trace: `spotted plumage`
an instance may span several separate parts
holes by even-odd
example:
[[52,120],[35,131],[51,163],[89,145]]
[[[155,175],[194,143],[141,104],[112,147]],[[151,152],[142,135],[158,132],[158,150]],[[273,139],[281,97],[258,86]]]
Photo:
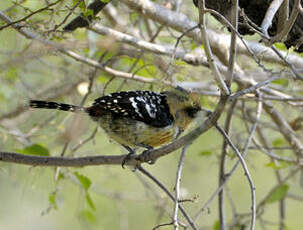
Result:
[[173,123],[173,117],[170,113],[168,105],[166,99],[165,95],[149,91],[127,91],[123,92],[113,93],[96,99],[91,107],[87,108],[88,113],[92,117],[98,117],[105,113],[110,112],[115,117],[125,117],[130,118],[134,120],[140,121],[152,126],[157,127],[164,127]]
[[125,92],[118,92],[106,95],[95,100],[92,106],[88,107],[81,107],[62,103],[41,101],[34,100],[30,101],[30,107],[35,108],[55,109],[74,112],[79,112],[86,113],[103,128],[110,138],[121,144],[128,149],[136,147],[153,148],[170,142],[186,129],[200,109],[199,97],[190,94],[186,92],[180,91],[173,92],[167,91],[161,93],[157,93],[149,91],[127,91]]

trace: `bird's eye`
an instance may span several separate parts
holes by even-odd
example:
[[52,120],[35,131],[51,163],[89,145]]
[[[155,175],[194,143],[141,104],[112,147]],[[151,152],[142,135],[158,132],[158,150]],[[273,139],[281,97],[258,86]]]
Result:
[[189,117],[194,118],[196,116],[197,112],[201,111],[200,110],[200,108],[198,107],[188,107],[184,109],[185,112]]

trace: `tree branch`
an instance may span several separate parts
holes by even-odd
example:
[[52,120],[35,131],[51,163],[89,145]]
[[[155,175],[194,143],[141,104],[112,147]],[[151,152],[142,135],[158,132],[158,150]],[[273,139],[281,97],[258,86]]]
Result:
[[268,29],[272,24],[273,19],[276,13],[279,9],[281,5],[283,2],[283,0],[273,0],[267,10],[264,18],[263,19],[261,26],[262,29],[264,34],[268,37],[269,37],[268,33]]
[[179,205],[180,195],[180,187],[182,171],[185,157],[189,145],[186,145],[182,150],[180,157],[178,166],[177,170],[175,186],[174,191],[175,189],[175,202],[173,214],[173,221],[174,229],[177,230],[178,230],[179,225],[178,216],[178,211],[180,204]]

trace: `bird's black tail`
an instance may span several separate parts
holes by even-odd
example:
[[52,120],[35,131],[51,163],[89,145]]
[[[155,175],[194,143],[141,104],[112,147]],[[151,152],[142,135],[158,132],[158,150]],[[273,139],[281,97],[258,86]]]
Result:
[[86,112],[86,108],[78,106],[67,104],[54,102],[35,100],[30,100],[29,105],[31,108],[35,108],[52,109],[61,110],[65,111],[76,112]]

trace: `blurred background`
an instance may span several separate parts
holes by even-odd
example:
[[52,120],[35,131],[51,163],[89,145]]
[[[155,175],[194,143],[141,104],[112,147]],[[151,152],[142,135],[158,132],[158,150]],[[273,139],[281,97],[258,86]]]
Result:
[[[62,33],[62,26],[87,9],[88,1],[84,1],[85,5],[76,1],[61,1],[7,0],[0,2],[0,10],[15,21],[43,8],[47,8],[20,22],[25,29],[76,53],[119,71],[136,74],[147,79],[154,79],[159,84],[153,84],[122,78],[69,57],[56,48],[25,37],[12,27],[2,28],[0,32],[0,141],[1,151],[14,152],[33,155],[78,157],[83,156],[122,154],[127,152],[117,144],[110,141],[103,131],[87,117],[60,111],[27,109],[29,99],[44,99],[73,104],[91,105],[94,99],[108,93],[124,90],[153,90],[158,92],[166,88],[162,80],[168,80],[182,84],[198,86],[201,94],[201,104],[212,111],[219,100],[217,87],[209,67],[202,64],[190,64],[180,59],[172,60],[170,56],[153,52],[118,41],[116,37],[103,36],[85,28],[78,29],[72,33]],[[71,229],[75,230],[90,229],[152,229],[158,225],[171,222],[174,204],[158,186],[141,173],[130,168],[123,169],[119,166],[92,166],[80,168],[40,167],[28,166],[0,162],[0,229]],[[283,229],[298,230],[303,228],[303,200],[298,163],[284,161],[277,161],[258,149],[253,141],[248,150],[246,162],[255,185],[258,213],[256,229],[281,229],[281,204],[284,210]],[[181,198],[188,201],[181,203],[192,217],[203,207],[218,187],[223,138],[214,128],[197,138],[189,147],[185,160],[181,183]],[[136,11],[124,3],[113,1],[95,20],[105,26],[153,43],[172,49],[181,33]],[[251,191],[243,170],[240,165],[225,187],[225,214],[229,229],[250,229]],[[253,122],[248,115],[256,116],[257,100],[248,98],[238,101],[234,113],[231,137],[241,152],[248,137],[248,131]],[[159,159],[154,165],[142,165],[173,193],[180,150]],[[259,124],[277,155],[289,159],[296,159],[293,150],[274,122],[263,111]],[[236,63],[246,77],[257,82],[265,80],[267,76],[259,65],[247,53],[236,56]],[[298,139],[302,140],[300,121],[300,105],[293,105],[279,101],[273,101],[275,107],[292,126]],[[218,201],[217,196],[195,221],[199,229],[219,229],[218,214]],[[285,77],[272,82],[268,88],[293,96],[302,96],[303,90],[302,82]],[[179,46],[184,52],[205,57],[203,46],[185,35]],[[191,1],[181,1],[180,12],[194,22],[198,22],[198,13]],[[207,25],[210,30],[223,36],[229,34],[228,30],[208,14]],[[261,60],[267,69],[273,69],[282,75],[289,70],[284,64]],[[227,150],[226,173],[238,160],[232,151]],[[158,0],[153,3],[174,11],[175,1]],[[247,41],[259,43],[260,35],[244,36]],[[298,63],[303,63],[301,56],[289,50],[287,55],[297,58]],[[230,88],[235,92],[243,87],[236,81]],[[180,225],[188,224],[183,216],[179,213]],[[276,47],[282,51],[287,51],[283,44],[277,42]],[[278,173],[282,179],[290,175],[282,184],[277,178]],[[219,122],[223,126],[226,118],[225,112]],[[78,4],[71,16],[66,18],[76,4]],[[160,229],[173,229],[171,224]],[[0,27],[7,24],[0,19]],[[197,121],[192,128],[201,123]]]

